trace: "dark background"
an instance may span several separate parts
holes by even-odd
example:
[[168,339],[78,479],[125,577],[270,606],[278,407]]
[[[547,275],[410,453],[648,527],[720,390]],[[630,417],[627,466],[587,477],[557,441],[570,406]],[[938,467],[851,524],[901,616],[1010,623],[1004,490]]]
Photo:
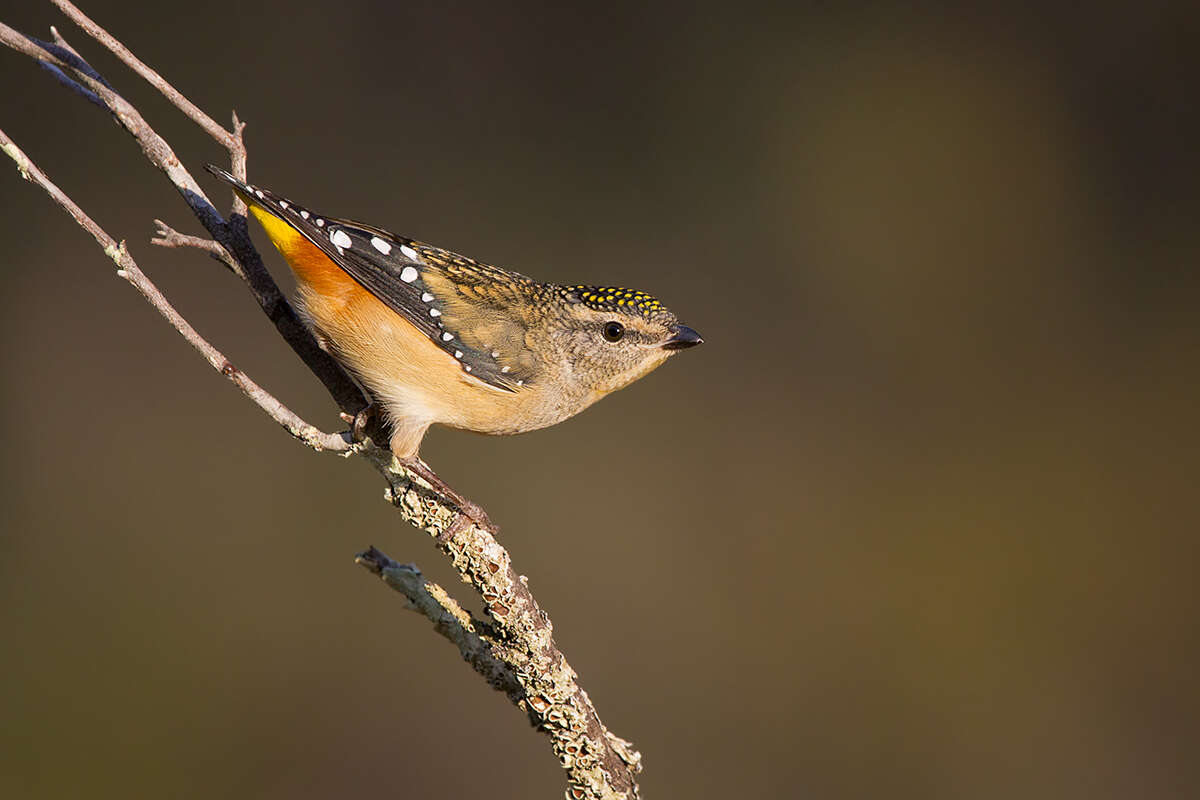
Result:
[[[449,481],[488,509],[606,723],[644,751],[646,797],[1057,798],[1195,797],[1198,782],[1197,403],[1200,128],[1196,3],[957,8],[952,4],[606,4],[594,6],[302,1],[212,4],[89,0],[83,8],[221,122],[234,107],[249,124],[250,178],[324,212],[358,218],[547,280],[618,283],[654,292],[708,341],[571,422],[529,436],[493,439],[435,430],[422,453]],[[351,557],[373,543],[473,601],[426,538],[399,522],[368,466],[306,451],[217,377],[123,281],[87,236],[9,166],[1,169],[0,416],[0,795],[7,797],[560,797],[563,779],[543,737]],[[199,233],[174,191],[102,113],[65,92],[23,56],[0,52],[0,125],[133,254],[185,314],[235,362],[315,424],[338,427],[334,409],[235,280],[203,255],[148,246],[154,216]],[[223,209],[230,196],[199,168],[224,153],[45,3],[7,1],[0,19],[40,37],[55,23],[169,140]]]

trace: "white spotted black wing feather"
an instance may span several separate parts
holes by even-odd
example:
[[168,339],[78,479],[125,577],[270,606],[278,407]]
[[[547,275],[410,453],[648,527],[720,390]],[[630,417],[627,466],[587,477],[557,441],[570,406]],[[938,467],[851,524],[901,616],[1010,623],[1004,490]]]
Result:
[[[511,391],[532,379],[521,330],[510,330],[502,342],[483,342],[478,334],[476,314],[463,315],[463,307],[479,305],[479,297],[465,297],[462,290],[478,289],[481,282],[502,285],[532,285],[533,281],[519,274],[484,265],[467,258],[362,223],[318,215],[271,192],[240,182],[228,173],[210,166],[209,171],[296,229],[369,292],[416,327],[447,354],[459,361],[463,371],[497,388]],[[497,317],[483,309],[483,317]]]

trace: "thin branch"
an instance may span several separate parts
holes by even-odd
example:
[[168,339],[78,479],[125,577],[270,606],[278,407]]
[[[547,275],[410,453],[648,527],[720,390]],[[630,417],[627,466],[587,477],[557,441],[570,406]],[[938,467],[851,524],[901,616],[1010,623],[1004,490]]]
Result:
[[[67,88],[79,94],[90,102],[106,110],[108,110],[101,98],[95,93],[70,78],[58,67],[44,61],[39,64],[49,72]],[[61,36],[55,27],[51,25],[50,29],[56,45],[75,58],[80,66],[87,67],[86,63],[82,58]],[[45,47],[45,43],[40,43]]]
[[[233,126],[233,146],[228,148],[231,160],[231,173],[240,180],[246,181],[246,173],[247,151],[245,147],[243,134],[246,124],[240,120],[235,110],[230,113]],[[239,194],[234,193],[234,199],[232,217],[245,217],[248,206]]]
[[88,17],[68,0],[51,0],[66,16],[90,36],[109,50],[132,70],[157,89],[174,105],[182,111],[202,129],[227,149],[233,149],[236,145],[233,134],[226,130],[169,84],[162,76],[139,59],[114,37]]
[[[244,217],[234,217],[233,224],[227,224],[165,140],[154,131],[135,108],[130,104],[67,46],[41,42],[0,23],[0,43],[59,69],[76,82],[99,97],[117,122],[137,141],[147,159],[166,174],[202,225],[243,265],[244,279],[261,307],[281,335],[330,393],[343,410],[353,413],[361,411],[367,403],[358,387],[345,371],[329,354],[322,350],[275,283],[249,239]],[[237,123],[235,138],[240,146],[241,126]],[[244,169],[244,148],[241,161]]]
[[83,60],[79,53],[61,36],[56,26],[52,25],[50,27],[51,34],[56,44],[69,52],[82,62]]
[[124,242],[118,243],[110,236],[49,179],[4,132],[0,129],[0,149],[14,161],[21,176],[39,186],[86,231],[91,234],[107,256],[118,266],[117,274],[132,284],[159,313],[219,372],[227,377],[248,397],[295,437],[314,449],[344,452],[350,449],[350,444],[338,434],[325,433],[303,420],[231,363],[227,358],[206,340],[184,319],[140,269],[128,252]]
[[155,218],[154,222],[157,226],[156,237],[151,239],[149,243],[166,248],[177,248],[186,247],[198,249],[206,253],[223,264],[236,275],[245,278],[241,266],[220,243],[214,240],[180,233],[161,220]]
[[[232,173],[241,180],[245,181],[247,154],[243,137],[245,124],[240,122],[235,111],[232,116],[232,130],[227,130],[189,100],[156,71],[140,60],[117,39],[67,0],[50,0],[53,4],[86,33],[108,49],[132,70],[144,79],[227,150],[230,154]],[[244,216],[246,209],[244,201],[235,195],[233,213]],[[71,48],[52,26],[52,34],[57,42],[69,49]]]
[[152,129],[137,110],[120,95],[68,46],[47,43],[25,36],[0,22],[0,42],[39,61],[55,66],[76,82],[98,96],[118,123],[134,136],[149,160],[166,174],[203,224],[210,230],[224,228],[224,220],[207,198],[201,188],[176,156],[169,144]]
[[76,93],[91,103],[101,108],[107,109],[102,99],[96,94],[70,78],[58,67],[42,61],[39,65],[48,72],[67,89]]

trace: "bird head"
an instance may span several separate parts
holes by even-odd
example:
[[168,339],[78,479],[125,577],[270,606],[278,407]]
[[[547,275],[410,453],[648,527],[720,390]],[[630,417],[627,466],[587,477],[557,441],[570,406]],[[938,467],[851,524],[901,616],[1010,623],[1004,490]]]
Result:
[[578,285],[558,288],[560,317],[554,326],[555,346],[568,364],[574,380],[596,399],[621,388],[650,372],[676,352],[696,345],[704,341],[696,331],[679,323],[675,315],[653,297],[643,292],[622,288]]

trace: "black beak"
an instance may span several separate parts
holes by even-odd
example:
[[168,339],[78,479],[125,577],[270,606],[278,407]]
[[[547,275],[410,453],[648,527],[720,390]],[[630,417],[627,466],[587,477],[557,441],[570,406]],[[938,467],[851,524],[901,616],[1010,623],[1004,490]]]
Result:
[[699,344],[704,341],[698,332],[688,327],[681,325],[676,325],[673,330],[673,335],[661,345],[663,349],[670,350],[682,350]]

